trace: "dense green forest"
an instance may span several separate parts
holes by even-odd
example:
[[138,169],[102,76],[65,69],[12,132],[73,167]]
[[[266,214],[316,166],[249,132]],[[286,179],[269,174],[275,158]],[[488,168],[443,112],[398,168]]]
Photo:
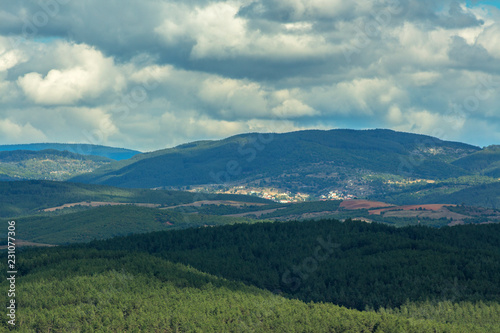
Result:
[[[442,229],[412,228],[396,229],[388,227],[324,221],[313,223],[281,223],[248,225],[239,232],[238,226],[199,229],[128,237],[82,245],[65,246],[45,249],[26,249],[18,253],[18,276],[16,290],[18,332],[342,332],[500,332],[498,293],[498,229],[493,226]],[[314,276],[321,273],[321,266],[341,273],[332,287],[340,293],[359,294],[358,301],[367,296],[364,312],[334,304],[299,300],[301,293],[288,293],[282,290],[267,291],[242,283],[254,265],[251,257],[242,260],[233,255],[235,241],[231,241],[223,255],[212,257],[210,264],[220,271],[214,275],[205,273],[195,268],[177,262],[181,252],[190,252],[197,262],[201,249],[212,254],[233,236],[245,246],[254,253],[262,243],[255,236],[267,238],[269,244],[279,243],[275,250],[286,247],[294,250],[290,253],[278,252],[270,259],[275,265],[277,257],[282,257],[285,269],[300,256],[303,268],[310,265],[300,289],[309,289],[308,295],[323,291]],[[328,239],[325,226],[340,245],[332,247],[331,259],[317,257],[318,267],[315,271],[306,260],[314,255],[318,234]],[[400,268],[409,269],[417,277],[411,281],[422,301],[415,302],[402,281],[411,277]],[[262,271],[261,281],[273,288],[269,272],[280,268],[260,264]],[[242,274],[229,274],[220,267],[233,265],[235,260],[241,264],[236,270],[243,270]],[[375,293],[384,305],[380,307],[369,305]],[[0,331],[9,330],[6,316],[1,316]],[[373,286],[369,282],[372,275],[386,279]],[[379,255],[384,252],[398,259],[387,261]],[[394,238],[378,243],[377,239],[385,234]],[[365,279],[369,287],[360,289],[357,282]],[[464,270],[464,275],[457,274],[456,270],[446,271],[453,266]],[[298,241],[291,243],[286,241],[293,233]],[[342,264],[344,256],[352,262],[348,267]],[[474,245],[479,238],[484,238],[484,246]],[[0,281],[0,288],[7,289],[7,280]],[[393,298],[402,300],[401,306],[391,302]],[[453,252],[462,246],[468,246],[460,252]],[[376,251],[375,243],[385,247]],[[5,262],[1,261],[0,268],[5,271]],[[386,296],[383,291],[386,287],[390,291]],[[408,257],[409,248],[414,254]],[[478,261],[477,254],[485,259]]]
[[418,227],[395,228],[383,225],[349,221],[343,223],[333,220],[303,222],[242,224],[213,228],[205,228],[137,235],[105,241],[93,242],[86,246],[103,250],[129,249],[146,252],[168,260],[190,265],[200,270],[223,277],[237,280],[305,301],[328,302],[358,309],[401,306],[407,301],[443,300],[464,301],[500,301],[500,225],[469,225],[437,229]]

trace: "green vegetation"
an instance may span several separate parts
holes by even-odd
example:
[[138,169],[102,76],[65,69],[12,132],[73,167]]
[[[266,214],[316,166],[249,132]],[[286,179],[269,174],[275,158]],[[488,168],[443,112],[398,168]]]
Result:
[[196,214],[184,214],[170,210],[164,210],[126,205],[124,206],[105,206],[84,211],[57,216],[36,216],[16,219],[19,239],[40,243],[57,244],[65,244],[79,242],[86,242],[96,239],[104,239],[138,233],[144,233],[153,231],[183,229],[193,227],[213,226],[236,223],[249,223],[253,221],[244,218],[224,217]]
[[335,211],[340,208],[338,207],[342,201],[334,200],[329,201],[318,201],[288,204],[284,208],[277,210],[274,212],[262,215],[261,218],[267,218],[265,219],[276,218],[283,218],[290,219],[290,216],[297,220],[297,216],[300,216],[304,214],[308,214],[320,212]]
[[208,195],[177,191],[138,189],[125,189],[108,186],[34,180],[19,182],[0,182],[0,217],[10,217],[37,214],[39,210],[60,206],[64,204],[90,201],[128,203],[145,203],[169,206],[190,203],[201,200],[229,200],[258,203],[269,203],[270,201],[256,197],[237,195]]
[[168,260],[192,266],[208,273],[239,281],[272,291],[278,290],[285,296],[305,301],[329,302],[361,310],[366,308],[397,307],[408,301],[500,301],[500,224],[459,226],[434,229],[423,227],[395,228],[383,225],[349,221],[342,223],[332,220],[302,222],[242,224],[213,228],[204,228],[136,235],[99,242],[91,242],[88,246],[102,250],[128,249],[146,252]]
[[381,200],[398,205],[413,204],[427,204],[436,203],[459,204],[465,204],[471,206],[479,206],[493,208],[500,208],[500,182],[496,179],[488,177],[462,177],[443,181],[432,184],[418,184],[389,194],[372,196],[370,199],[375,200]]
[[475,173],[481,174],[493,177],[500,177],[500,145],[493,145],[488,147],[487,147],[480,151],[474,153],[462,158],[455,161],[452,164]]
[[[219,141],[201,141],[151,153],[137,155],[126,161],[117,162],[97,170],[93,173],[76,177],[72,180],[79,182],[105,184],[123,187],[152,187],[223,183],[238,181],[250,181],[263,182],[281,179],[281,185],[290,188],[307,186],[310,190],[319,189],[332,180],[318,177],[305,177],[309,174],[320,172],[337,173],[342,170],[360,169],[375,172],[397,174],[403,172],[410,172],[412,177],[435,179],[468,175],[470,172],[448,163],[462,156],[478,151],[478,147],[452,142],[447,142],[427,136],[383,130],[334,130],[328,131],[310,130],[289,133],[269,135],[256,134],[245,134],[232,137]],[[416,154],[421,162],[409,169],[401,170],[402,161],[410,161]],[[297,173],[300,179],[294,178]],[[289,181],[284,182],[283,176]]]
[[[18,253],[18,278],[16,282],[17,330],[21,332],[121,332],[129,331],[168,332],[449,332],[500,332],[499,247],[500,225],[468,226],[438,229],[418,227],[396,229],[380,225],[370,225],[353,222],[320,221],[238,225],[153,233],[84,244],[42,249],[27,249]],[[295,266],[304,274],[296,291],[281,277]],[[325,251],[317,252],[318,236],[332,245],[333,252]],[[338,296],[330,302],[310,302],[310,298],[321,298],[325,294]],[[0,330],[8,331],[7,316],[0,316]],[[360,310],[341,307],[342,300],[355,303],[347,304]],[[311,264],[315,254],[329,258],[317,258],[317,265]],[[0,288],[7,289],[7,281],[2,279]],[[248,284],[259,285],[275,292],[263,290]],[[0,262],[0,269],[6,271],[5,262]],[[202,273],[204,267],[213,274]],[[292,272],[290,278],[300,278]]]
[[[203,205],[200,207],[180,207],[175,209],[181,212],[197,212],[202,214],[217,215],[226,215],[248,213],[276,209],[275,211],[261,215],[259,218],[268,219],[298,219],[303,215],[314,213],[323,212],[326,214],[331,211],[335,211],[339,209],[339,206],[342,201],[333,200],[329,201],[317,201],[281,204],[282,203],[274,203],[263,205],[247,205],[238,207],[226,205]],[[248,217],[256,217],[249,213]]]
[[[498,303],[468,303],[409,304],[400,309],[384,309],[379,312],[352,310],[326,303],[307,303],[297,300],[291,300],[254,287],[210,275],[180,264],[176,264],[148,254],[123,251],[98,251],[91,249],[57,248],[23,252],[20,261],[22,273],[17,283],[17,332],[133,332],[137,331],[162,332],[427,332],[471,332],[498,331],[499,327],[497,319],[500,312]],[[7,317],[1,316],[0,326],[3,331],[8,331]],[[426,318],[435,314],[427,311],[436,308],[444,315],[438,318]],[[467,316],[451,315],[450,310],[458,314],[468,311]],[[8,287],[4,278],[0,284],[4,288]]]
[[264,210],[285,207],[285,204],[275,203],[259,205],[246,205],[238,206],[223,204],[218,205],[212,204],[202,204],[201,207],[195,207],[191,206],[174,208],[176,211],[183,212],[196,212],[201,214],[212,215],[227,215],[247,213]]
[[110,163],[112,160],[104,157],[96,156],[86,156],[73,153],[66,151],[63,152],[56,150],[28,151],[24,150],[17,150],[13,151],[0,151],[0,173],[4,178],[17,179],[17,180],[28,179],[65,180],[83,173],[90,172],[99,167]]

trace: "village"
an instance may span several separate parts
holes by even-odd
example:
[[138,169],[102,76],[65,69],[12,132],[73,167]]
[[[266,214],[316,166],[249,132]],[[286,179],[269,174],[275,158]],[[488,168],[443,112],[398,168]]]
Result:
[[223,187],[208,185],[194,187],[194,186],[186,190],[192,192],[216,193],[219,194],[233,194],[257,196],[258,197],[274,201],[280,203],[292,203],[316,200],[326,201],[327,200],[345,200],[356,199],[355,195],[347,193],[344,191],[331,191],[327,194],[321,195],[319,197],[315,197],[309,194],[299,192],[295,193],[274,188],[266,188],[243,186],[244,185]]

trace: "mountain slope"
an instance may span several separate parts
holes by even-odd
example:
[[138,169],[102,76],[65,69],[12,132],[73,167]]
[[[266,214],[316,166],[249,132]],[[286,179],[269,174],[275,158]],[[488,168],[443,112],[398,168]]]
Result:
[[77,154],[84,155],[91,155],[100,156],[115,160],[121,160],[128,159],[142,152],[128,149],[109,147],[105,146],[88,144],[71,144],[49,143],[35,143],[33,144],[3,145],[0,145],[0,151],[28,150],[33,151],[37,151],[49,149],[61,151],[66,151]]
[[109,163],[113,160],[105,157],[90,155],[82,155],[66,151],[62,151],[51,149],[37,151],[25,150],[0,151],[0,175],[6,180],[40,179],[53,180],[65,180],[79,174],[91,171],[99,167]]
[[[18,304],[22,304],[22,310],[17,313],[17,332],[240,332],[408,332],[495,332],[498,328],[499,305],[492,303],[466,303],[410,304],[400,309],[385,309],[379,312],[354,310],[327,303],[307,303],[282,297],[261,289],[207,274],[195,269],[144,253],[140,253],[59,247],[45,250],[23,252],[22,276],[15,285],[19,291],[17,298]],[[0,330],[9,331],[6,316],[0,322]],[[3,279],[0,286],[8,289],[7,279]]]
[[420,203],[427,203],[436,202],[449,203],[471,205],[471,206],[475,205],[485,207],[489,207],[499,209],[500,207],[500,182],[497,182],[489,184],[485,184],[468,188],[445,195],[431,195],[421,198]]
[[118,203],[140,203],[155,204],[165,206],[171,206],[190,203],[202,200],[230,200],[242,202],[267,203],[271,201],[252,196],[217,194],[219,195],[204,195],[187,192],[162,190],[130,189],[117,188],[109,186],[36,180],[30,181],[0,182],[0,217],[7,217],[12,218],[16,216],[35,214],[44,209],[60,206],[65,204],[92,201]]
[[[419,226],[396,228],[376,223],[371,224],[347,220],[343,223],[335,220],[318,220],[320,221],[241,224],[211,228],[202,228],[134,235],[102,241],[92,242],[87,246],[101,250],[118,250],[127,249],[150,253],[168,260],[188,265],[209,273],[281,293],[286,297],[300,299],[304,301],[324,301],[359,309],[400,306],[407,301],[442,300],[452,296],[455,301],[500,301],[500,224],[458,226],[438,229]],[[458,293],[449,295],[451,287]]]
[[492,145],[472,154],[459,159],[451,163],[454,165],[470,171],[480,173],[492,177],[500,177],[500,145]]
[[212,216],[197,214],[184,214],[170,210],[162,210],[154,208],[137,207],[129,205],[122,206],[105,206],[84,211],[57,216],[38,216],[16,219],[16,224],[18,228],[17,237],[25,241],[50,244],[65,244],[79,242],[88,242],[94,239],[104,239],[132,234],[137,234],[155,231],[182,229],[186,228],[250,222],[248,219],[232,217]]
[[242,134],[218,141],[200,141],[173,148],[135,156],[131,160],[117,162],[99,169],[92,173],[75,177],[70,181],[111,185],[122,187],[146,187],[179,186],[203,184],[218,184],[243,181],[248,182],[274,182],[283,184],[285,179],[290,186],[317,188],[323,186],[324,179],[310,177],[306,180],[306,175],[370,172],[379,172],[405,175],[417,178],[437,179],[453,176],[468,175],[468,171],[448,163],[479,150],[480,148],[460,143],[443,141],[428,136],[397,132],[389,130],[333,130],[327,131],[309,130],[280,134]]

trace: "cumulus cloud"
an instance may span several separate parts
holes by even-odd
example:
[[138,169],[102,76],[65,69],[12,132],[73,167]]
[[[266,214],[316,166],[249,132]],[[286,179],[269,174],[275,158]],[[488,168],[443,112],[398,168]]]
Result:
[[26,74],[18,79],[18,83],[26,95],[37,103],[42,104],[72,104],[85,98],[91,99],[97,97],[109,90],[116,91],[123,89],[125,82],[124,78],[115,67],[112,59],[104,57],[102,53],[87,45],[82,44],[78,45],[65,43],[59,43],[54,50],[53,54],[58,60],[59,68],[50,69],[48,73],[44,76],[40,73],[32,72]]
[[[259,30],[251,29],[246,18],[237,15],[240,8],[240,3],[234,2],[214,2],[202,8],[198,7],[191,11],[180,15],[170,15],[155,31],[162,37],[167,46],[175,45],[185,40],[189,41],[193,44],[190,53],[190,58],[196,60],[207,58],[224,59],[244,56],[246,57],[292,59],[308,57],[315,57],[330,53],[335,49],[333,45],[329,45],[323,36],[311,34],[306,25],[285,25],[273,32],[264,33]],[[178,13],[182,5],[174,6],[173,13]]]
[[[84,5],[78,2],[61,2],[57,8],[47,9],[42,2],[6,2],[0,10],[0,116],[3,138],[29,138],[33,141],[79,141],[149,150],[162,148],[192,140],[220,138],[242,132],[261,131],[281,131],[311,128],[353,127],[357,128],[382,127],[429,134],[438,133],[453,139],[478,144],[497,143],[499,130],[500,76],[497,64],[500,59],[500,11],[493,6],[454,0],[391,0],[371,1],[309,0],[151,1],[125,0],[119,3],[87,0]],[[481,137],[474,134],[473,127],[481,128]]]
[[3,142],[13,144],[35,142],[33,141],[43,142],[48,138],[43,132],[36,128],[32,126],[29,122],[22,124],[17,123],[9,119],[0,119],[0,138]]

